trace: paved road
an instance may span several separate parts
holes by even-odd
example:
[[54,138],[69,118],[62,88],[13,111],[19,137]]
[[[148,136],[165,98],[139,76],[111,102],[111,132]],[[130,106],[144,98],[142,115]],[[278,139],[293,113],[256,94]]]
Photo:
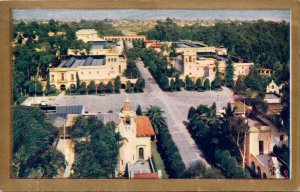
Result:
[[[222,109],[229,102],[233,102],[233,95],[229,89],[223,87],[223,91],[218,92],[212,91],[201,92],[191,91],[171,92],[163,92],[155,82],[148,70],[144,67],[142,62],[138,61],[137,66],[145,80],[145,88],[144,93],[140,93],[128,94],[131,101],[131,106],[134,111],[137,107],[137,105],[141,105],[143,110],[144,110],[151,105],[155,105],[161,107],[165,114],[170,132],[174,141],[179,149],[180,154],[187,168],[192,161],[200,160],[206,163],[195,143],[183,123],[187,118],[188,111],[191,106],[195,106],[202,104],[210,105],[215,101],[217,105],[217,109]],[[123,91],[121,94],[114,94],[102,96],[93,95],[77,96],[60,96],[55,99],[51,98],[47,103],[54,105],[71,105],[80,104],[84,105],[85,111],[92,113],[96,113],[100,112],[105,113],[111,110],[118,113],[123,105],[125,98],[126,100],[126,95]]]

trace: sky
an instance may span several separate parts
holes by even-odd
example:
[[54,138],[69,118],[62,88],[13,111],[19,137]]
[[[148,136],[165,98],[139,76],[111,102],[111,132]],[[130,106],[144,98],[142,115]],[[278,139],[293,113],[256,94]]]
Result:
[[13,20],[49,20],[51,19],[63,21],[78,21],[82,19],[89,20],[117,19],[152,20],[164,19],[168,17],[177,19],[192,20],[216,20],[214,19],[223,20],[239,20],[243,21],[248,20],[257,20],[261,19],[273,21],[280,21],[284,20],[288,22],[290,21],[290,10],[199,10],[176,10],[150,9],[146,10],[138,9],[126,9],[116,10],[112,9],[108,10],[94,9],[90,10],[86,9],[78,9],[74,10],[68,9],[13,9]]

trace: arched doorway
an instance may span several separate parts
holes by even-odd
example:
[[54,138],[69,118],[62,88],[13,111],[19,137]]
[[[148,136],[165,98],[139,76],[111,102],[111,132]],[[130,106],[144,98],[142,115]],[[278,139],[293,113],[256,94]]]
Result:
[[258,178],[261,178],[262,177],[261,173],[261,169],[258,165],[257,167],[257,174]]
[[144,150],[141,146],[138,151],[139,151],[139,158],[140,160],[144,160]]
[[75,90],[76,88],[75,84],[71,84],[70,87],[71,90]]
[[67,88],[66,87],[63,83],[60,87],[60,90],[63,91]]
[[51,92],[55,92],[56,90],[56,88],[55,84],[52,84],[51,87]]
[[126,89],[126,84],[122,83],[124,84],[121,84],[121,89]]

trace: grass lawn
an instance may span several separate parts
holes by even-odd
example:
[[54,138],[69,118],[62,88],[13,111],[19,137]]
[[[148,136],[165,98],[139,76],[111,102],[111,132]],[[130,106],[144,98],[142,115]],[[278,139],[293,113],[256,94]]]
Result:
[[157,169],[162,171],[162,179],[165,179],[169,177],[166,172],[165,169],[165,167],[162,159],[158,151],[157,152],[157,147],[155,142],[152,142],[151,145],[151,152],[156,165]]

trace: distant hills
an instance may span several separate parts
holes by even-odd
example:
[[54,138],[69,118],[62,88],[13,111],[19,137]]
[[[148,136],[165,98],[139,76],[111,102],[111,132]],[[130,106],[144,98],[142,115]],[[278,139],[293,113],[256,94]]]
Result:
[[154,9],[150,10],[132,9],[114,10],[116,9],[106,10],[87,10],[81,9],[77,10],[65,9],[14,9],[13,12],[13,20],[25,20],[46,21],[51,19],[63,21],[97,20],[112,19],[116,20],[119,19],[146,20],[163,20],[168,17],[181,20],[238,20],[243,21],[248,20],[248,21],[261,19],[265,20],[276,21],[280,21],[284,20],[288,22],[290,21],[290,12],[287,10],[164,10]]

